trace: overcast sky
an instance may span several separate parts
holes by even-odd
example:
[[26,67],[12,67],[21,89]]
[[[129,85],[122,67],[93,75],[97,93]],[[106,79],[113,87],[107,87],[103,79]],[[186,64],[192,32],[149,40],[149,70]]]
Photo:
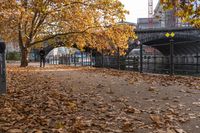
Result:
[[[131,22],[137,23],[135,22],[137,22],[137,18],[141,18],[148,17],[148,0],[119,0],[125,5],[125,9],[127,9],[130,13],[130,14],[126,16],[126,21]],[[155,8],[156,4],[157,6],[158,1],[159,0],[153,0],[154,8]]]

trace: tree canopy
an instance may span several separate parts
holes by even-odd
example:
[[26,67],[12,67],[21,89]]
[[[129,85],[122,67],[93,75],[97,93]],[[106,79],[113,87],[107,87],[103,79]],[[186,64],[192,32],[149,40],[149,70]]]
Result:
[[125,14],[128,13],[124,8],[121,2],[117,0],[0,0],[0,29],[0,36],[5,40],[17,40],[19,44],[23,56],[24,51],[25,57],[29,48],[45,41],[50,44],[54,44],[57,42],[55,38],[59,38],[66,45],[71,46],[75,43],[82,50],[85,46],[94,48],[98,50],[103,49],[109,49],[112,51],[117,48],[120,48],[122,52],[127,48],[127,41],[129,37],[134,37],[133,29],[134,28],[126,24],[119,24],[120,21],[125,20]]
[[175,9],[176,11],[176,15],[181,18],[182,18],[183,22],[188,22],[192,25],[198,28],[200,28],[200,0],[161,0],[161,2],[164,6],[165,9]]

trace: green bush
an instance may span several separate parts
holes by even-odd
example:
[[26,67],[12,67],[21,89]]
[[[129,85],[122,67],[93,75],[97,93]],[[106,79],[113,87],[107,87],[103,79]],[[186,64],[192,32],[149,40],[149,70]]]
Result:
[[20,56],[21,56],[19,52],[11,52],[7,53],[6,59],[8,60],[12,60],[16,61],[20,60]]

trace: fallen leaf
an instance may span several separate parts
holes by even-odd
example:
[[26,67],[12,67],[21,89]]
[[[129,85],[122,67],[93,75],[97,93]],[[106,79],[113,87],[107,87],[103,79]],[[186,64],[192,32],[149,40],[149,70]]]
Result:
[[152,121],[158,125],[162,125],[163,123],[163,122],[160,116],[159,115],[155,115],[151,114],[150,117]]

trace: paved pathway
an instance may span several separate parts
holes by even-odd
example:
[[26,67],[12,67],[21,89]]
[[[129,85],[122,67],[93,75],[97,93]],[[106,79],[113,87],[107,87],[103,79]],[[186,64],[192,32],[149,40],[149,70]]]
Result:
[[[200,79],[191,77],[174,77],[159,75],[154,75],[142,74],[125,71],[120,71],[105,69],[98,69],[86,67],[69,67],[58,65],[49,65],[45,68],[40,68],[35,64],[27,68],[20,68],[8,65],[8,82],[9,86],[7,95],[0,98],[1,99],[0,114],[0,131],[9,131],[16,130],[24,132],[42,131],[45,132],[67,132],[76,133],[74,132],[102,133],[106,132],[121,133],[127,132],[140,133],[199,133],[200,129]],[[12,123],[11,127],[7,126]]]

